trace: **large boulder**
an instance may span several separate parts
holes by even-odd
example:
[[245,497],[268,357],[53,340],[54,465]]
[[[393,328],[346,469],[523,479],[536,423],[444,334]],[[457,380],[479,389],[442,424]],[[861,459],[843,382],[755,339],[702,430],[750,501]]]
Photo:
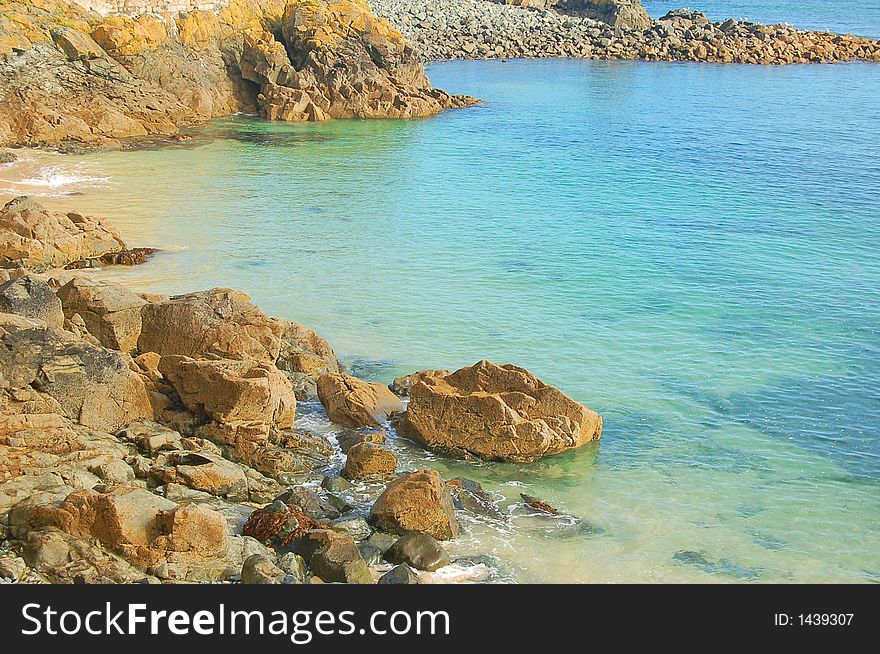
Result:
[[271,364],[249,360],[214,359],[204,360],[175,355],[166,355],[160,359],[159,370],[171,383],[185,406],[192,412],[221,423],[262,422],[282,428],[293,427],[296,405],[296,400],[289,380]]
[[461,457],[473,456],[487,460],[526,462],[581,446],[600,437],[603,420],[598,414],[570,398],[557,389],[544,383],[525,369],[511,365],[497,365],[488,361],[482,361],[474,365],[461,369],[449,375],[428,377],[412,387],[410,401],[406,412],[395,424],[399,433],[434,451]]
[[72,212],[65,214],[51,212],[31,198],[19,197],[6,204],[0,211],[0,266],[9,268],[20,266],[37,271],[61,267],[82,259],[99,257],[107,253],[124,250],[126,246],[117,230],[104,221]]
[[373,581],[368,568],[354,540],[347,535],[330,530],[314,529],[305,534],[300,547],[314,575],[325,582],[332,583],[372,584]]
[[145,306],[142,312],[142,329],[137,348],[142,352],[155,352],[161,355],[181,355],[189,357],[202,357],[209,354],[231,359],[249,359],[272,364],[279,356],[284,325],[279,321],[269,318],[253,305],[246,294],[234,290],[217,288],[206,291],[177,296]]
[[385,386],[377,383],[364,381],[344,373],[322,375],[317,382],[318,397],[325,408],[331,421],[350,428],[380,425],[393,414],[404,410],[403,402]]
[[330,345],[313,331],[296,323],[268,317],[252,304],[246,294],[230,289],[216,289],[176,296],[149,304],[141,309],[142,328],[137,347],[142,352],[154,352],[160,355],[180,355],[196,358],[215,356],[230,359],[245,359],[274,364],[289,377],[299,399],[313,399],[316,395],[315,380],[323,374],[338,372],[339,365]]
[[108,283],[99,283],[80,277],[75,277],[58,290],[57,295],[62,304],[64,316],[70,320],[75,314],[81,317],[88,331],[104,346],[113,349],[130,352],[136,349],[142,326],[141,310],[148,303],[138,295],[121,285]]
[[460,531],[449,492],[438,472],[431,470],[420,470],[401,475],[389,484],[373,505],[369,519],[372,525],[382,531],[401,534],[415,532],[428,534],[439,540],[454,538]]
[[31,321],[7,314],[0,314],[0,386],[15,391],[16,399],[22,403],[17,412],[58,413],[84,426],[105,431],[114,431],[131,422],[153,418],[153,410],[143,378],[130,369],[124,355],[90,343],[67,331],[51,329],[41,322]]
[[8,281],[0,286],[0,313],[9,313],[42,321],[49,327],[59,329],[64,326],[64,316],[61,303],[58,298],[46,282],[33,275],[27,275]]

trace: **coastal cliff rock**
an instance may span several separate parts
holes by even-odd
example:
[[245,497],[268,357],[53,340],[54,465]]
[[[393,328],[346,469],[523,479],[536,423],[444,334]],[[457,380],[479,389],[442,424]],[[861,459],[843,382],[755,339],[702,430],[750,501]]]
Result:
[[62,214],[49,211],[31,198],[19,197],[6,204],[0,211],[0,266],[7,268],[23,267],[36,271],[63,267],[72,262],[124,250],[126,246],[117,230],[104,221],[72,212]]
[[236,112],[255,113],[281,120],[321,120],[337,117],[396,117],[423,116],[472,102],[432,88],[409,48],[394,29],[372,15],[368,5],[359,0],[234,0],[218,3],[212,11],[200,9],[152,14],[101,16],[70,0],[7,0],[0,16],[0,143],[58,147],[119,147],[124,140],[154,138],[175,134],[180,127]]
[[568,397],[556,388],[545,384],[526,370],[509,364],[500,366],[488,361],[483,361],[445,376],[430,376],[412,386],[408,408],[396,423],[398,432],[432,450],[457,456],[473,456],[483,459],[525,463],[583,445],[600,437],[603,420],[599,415]]
[[292,67],[283,62],[282,49],[266,35],[247,44],[251,58],[259,62],[252,80],[263,85],[257,100],[267,118],[291,121],[322,120],[328,118],[414,117],[432,115],[444,109],[472,104],[473,98],[454,96],[432,88],[419,61],[400,33],[383,20],[376,18],[365,0],[295,0],[287,4],[282,19],[282,34]]

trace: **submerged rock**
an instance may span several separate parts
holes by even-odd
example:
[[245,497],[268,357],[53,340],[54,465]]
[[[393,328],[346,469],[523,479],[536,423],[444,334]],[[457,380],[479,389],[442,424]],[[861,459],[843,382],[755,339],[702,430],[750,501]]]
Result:
[[499,518],[503,515],[490,494],[484,490],[479,483],[465,478],[460,477],[449,480],[446,484],[450,491],[456,509],[468,511],[474,514],[492,518]]
[[459,456],[474,456],[488,460],[511,461],[525,463],[583,445],[600,437],[603,419],[596,413],[576,402],[557,389],[544,383],[525,369],[510,365],[497,365],[488,361],[482,361],[474,365],[461,369],[447,376],[431,376],[412,386],[410,402],[405,413],[395,423],[398,432],[434,451]]
[[416,572],[406,564],[404,563],[396,566],[379,578],[377,584],[420,584],[421,580]]
[[396,564],[405,563],[419,570],[434,571],[450,563],[450,557],[444,548],[430,535],[423,533],[404,535],[385,552],[384,558],[391,563]]
[[547,503],[533,496],[523,493],[520,494],[520,495],[524,503],[528,506],[541,512],[553,515],[559,514],[559,510]]

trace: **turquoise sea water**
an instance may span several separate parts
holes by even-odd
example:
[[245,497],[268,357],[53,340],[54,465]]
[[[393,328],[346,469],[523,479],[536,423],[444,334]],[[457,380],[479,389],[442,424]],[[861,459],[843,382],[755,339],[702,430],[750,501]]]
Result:
[[[79,193],[46,201],[110,217],[132,244],[167,247],[151,264],[111,274],[144,289],[179,292],[221,285],[244,289],[267,312],[315,327],[360,374],[382,381],[427,366],[453,368],[485,358],[523,365],[605,416],[602,443],[526,466],[449,462],[398,441],[404,468],[428,464],[447,474],[474,477],[512,506],[503,526],[474,523],[452,548],[456,554],[491,554],[506,577],[526,581],[879,581],[880,568],[880,66],[864,64],[769,67],[557,61],[439,63],[428,70],[436,86],[485,98],[484,105],[416,121],[339,121],[314,125],[275,124],[240,116],[197,129],[194,143],[159,150],[44,159],[26,184],[0,184],[0,193]],[[593,528],[537,521],[512,505],[522,490],[585,519]]]
[[644,6],[653,17],[660,17],[670,10],[685,6],[702,11],[712,20],[723,20],[729,18],[744,19],[764,23],[789,23],[802,29],[827,30],[838,33],[852,33],[864,36],[880,37],[880,3],[875,0],[696,0],[692,2],[673,2],[669,0],[641,0]]

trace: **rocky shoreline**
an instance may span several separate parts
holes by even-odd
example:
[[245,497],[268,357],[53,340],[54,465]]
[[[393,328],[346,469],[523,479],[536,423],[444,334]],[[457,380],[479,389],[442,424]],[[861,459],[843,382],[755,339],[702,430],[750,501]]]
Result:
[[230,0],[217,11],[196,10],[185,12],[103,16],[69,0],[8,0],[0,12],[0,144],[58,148],[120,147],[125,143],[173,136],[183,127],[239,112],[294,122],[327,120],[333,118],[420,117],[475,103],[473,97],[453,96],[431,86],[411,47],[393,27],[374,16],[364,0]]
[[[431,451],[464,459],[528,462],[600,439],[602,418],[521,368],[484,361],[457,371],[420,371],[386,386],[347,375],[328,343],[308,327],[266,316],[240,291],[219,288],[172,297],[138,293],[68,266],[81,260],[114,262],[128,246],[108,221],[72,213],[56,213],[23,196],[0,208],[0,473],[0,581],[27,583],[425,583],[436,570],[461,563],[442,542],[457,539],[473,518],[501,519],[504,514],[495,497],[467,478],[445,479],[435,470],[402,469],[395,451],[398,431]],[[326,434],[301,425],[297,415],[321,413],[335,425]],[[514,510],[551,515],[531,497]]]
[[[637,0],[508,0],[508,4],[486,0],[352,0],[227,0],[213,10],[165,11],[160,1],[153,13],[126,15],[98,0],[81,4],[71,0],[6,0],[0,10],[0,146],[28,146],[61,149],[110,148],[181,137],[180,128],[240,112],[291,122],[320,121],[336,118],[417,118],[476,103],[476,98],[452,95],[431,86],[421,63],[432,60],[537,57],[768,64],[816,63],[842,61],[880,61],[880,41],[853,36],[804,31],[785,25],[763,25],[733,20],[712,23],[702,13],[679,9],[653,21]],[[105,9],[101,14],[83,5]]]
[[[554,3],[536,2],[497,3],[489,0],[369,0],[376,15],[387,19],[411,42],[424,60],[569,57],[602,60],[684,61],[721,63],[773,64],[817,63],[856,60],[880,62],[880,41],[853,36],[799,30],[789,25],[765,25],[731,19],[714,23],[699,11],[673,10],[655,22],[642,11],[638,20],[622,21],[614,25],[595,18],[604,14],[583,11],[583,5],[606,4],[583,2]],[[632,7],[633,3],[619,2],[614,4]]]

